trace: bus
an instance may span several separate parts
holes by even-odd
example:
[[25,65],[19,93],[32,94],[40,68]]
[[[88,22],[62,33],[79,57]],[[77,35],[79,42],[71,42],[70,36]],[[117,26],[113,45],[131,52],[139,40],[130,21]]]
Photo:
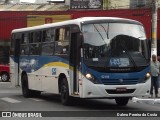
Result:
[[69,104],[72,97],[89,99],[92,98],[102,98],[115,99],[115,103],[118,105],[125,106],[132,97],[144,96],[149,95],[151,81],[150,72],[150,54],[148,42],[143,25],[139,22],[134,20],[115,17],[84,17],[71,20],[31,27],[18,29],[13,30],[11,34],[10,67],[10,77],[12,85],[22,87],[22,92],[24,97],[33,97],[41,94],[41,92],[46,92],[60,95],[61,102],[65,105]]

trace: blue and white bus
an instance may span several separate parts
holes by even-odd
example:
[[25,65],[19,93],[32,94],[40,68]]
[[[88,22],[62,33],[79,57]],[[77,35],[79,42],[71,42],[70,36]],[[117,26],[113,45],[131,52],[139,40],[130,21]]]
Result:
[[150,88],[150,59],[148,43],[143,25],[139,22],[134,20],[112,17],[86,17],[55,23],[47,24],[38,26],[12,30],[10,65],[10,75],[11,81],[14,86],[18,85],[22,86],[22,92],[24,97],[30,97],[35,95],[39,95],[43,91],[56,94],[60,94],[62,104],[69,104],[71,97],[88,98],[105,98],[114,99],[118,105],[127,105],[129,99],[135,96],[143,96],[148,95]]

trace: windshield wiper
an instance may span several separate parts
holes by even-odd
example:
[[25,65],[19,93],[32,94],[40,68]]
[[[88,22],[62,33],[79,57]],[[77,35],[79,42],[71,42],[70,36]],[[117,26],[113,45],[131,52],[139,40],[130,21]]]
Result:
[[108,40],[109,38],[108,32],[109,30],[109,24],[108,22],[108,27],[106,31],[105,27],[101,24],[100,25],[104,30],[106,34]]
[[94,24],[93,25],[94,27],[98,33],[101,37],[104,42],[105,43],[106,43],[102,35]]

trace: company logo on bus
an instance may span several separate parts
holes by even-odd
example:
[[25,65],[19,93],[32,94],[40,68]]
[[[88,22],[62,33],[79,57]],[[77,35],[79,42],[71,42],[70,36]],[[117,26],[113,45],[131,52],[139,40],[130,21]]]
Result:
[[102,74],[101,79],[109,79],[109,75],[103,75]]
[[56,68],[52,68],[52,75],[56,75],[57,69]]
[[123,83],[124,80],[123,79],[119,79],[119,82],[122,83]]

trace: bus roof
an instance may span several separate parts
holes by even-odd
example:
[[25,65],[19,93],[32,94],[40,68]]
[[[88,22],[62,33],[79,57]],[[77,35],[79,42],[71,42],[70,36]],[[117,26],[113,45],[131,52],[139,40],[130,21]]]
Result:
[[22,32],[36,30],[40,29],[44,29],[54,27],[69,25],[74,24],[79,25],[83,22],[92,22],[101,20],[118,21],[131,22],[129,23],[141,24],[141,23],[135,20],[123,18],[115,17],[81,17],[83,18],[79,18],[71,20],[70,20],[59,22],[46,24],[37,26],[23,28],[17,29],[15,29],[11,32],[13,33]]

